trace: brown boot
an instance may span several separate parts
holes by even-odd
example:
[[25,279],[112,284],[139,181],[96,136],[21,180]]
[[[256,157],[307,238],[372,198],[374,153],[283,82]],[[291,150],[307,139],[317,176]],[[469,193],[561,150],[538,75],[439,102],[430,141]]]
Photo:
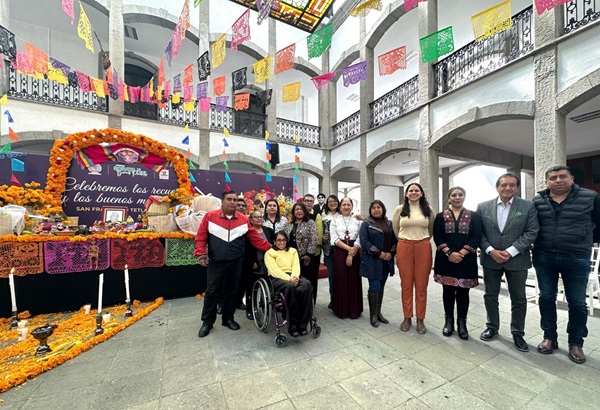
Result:
[[412,323],[411,318],[404,318],[404,320],[400,326],[400,330],[404,332],[407,332],[410,328]]
[[422,319],[417,319],[417,333],[421,334],[425,334],[427,330],[424,324],[424,320]]

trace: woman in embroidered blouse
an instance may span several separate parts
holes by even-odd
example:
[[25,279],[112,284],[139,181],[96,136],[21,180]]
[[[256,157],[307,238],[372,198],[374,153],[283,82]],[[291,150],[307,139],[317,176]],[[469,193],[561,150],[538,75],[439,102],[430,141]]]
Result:
[[308,211],[306,207],[303,203],[299,202],[292,206],[292,222],[287,225],[284,230],[288,238],[288,242],[289,246],[297,250],[300,260],[300,275],[309,280],[311,279],[311,260],[314,255],[317,245],[318,238],[317,235],[317,228],[315,222],[308,217]]
[[265,202],[264,222],[263,226],[270,228],[275,232],[280,232],[278,231],[284,230],[285,226],[289,223],[287,219],[282,216],[281,217],[279,205],[276,199],[272,198]]
[[358,318],[363,310],[362,281],[359,271],[360,267],[359,251],[360,247],[359,234],[361,222],[352,216],[353,204],[351,198],[343,198],[340,202],[341,213],[333,218],[330,229],[331,237],[331,242],[336,248],[334,255],[334,287],[332,308],[337,317],[354,319]]
[[434,225],[434,238],[437,248],[435,260],[434,281],[443,285],[443,299],[445,314],[445,324],[443,328],[443,335],[449,337],[454,333],[454,306],[456,301],[458,333],[459,337],[464,340],[468,340],[468,333],[466,323],[469,304],[469,289],[478,286],[478,271],[476,250],[481,241],[482,231],[482,224],[480,215],[476,212],[464,208],[463,205],[466,193],[462,187],[453,187],[448,192],[449,208],[440,213],[436,217]]
[[370,313],[370,322],[373,327],[378,327],[380,322],[386,324],[390,323],[381,313],[381,308],[385,285],[388,276],[393,276],[395,272],[394,267],[394,259],[396,251],[397,239],[394,233],[391,222],[386,216],[386,208],[382,201],[376,200],[369,205],[369,217],[361,224],[359,236],[363,252],[361,258],[360,272],[362,276],[367,278],[369,283],[368,297]]
[[275,291],[283,293],[290,311],[290,323],[289,332],[290,336],[295,337],[308,334],[307,325],[310,319],[312,308],[312,295],[313,289],[309,280],[300,276],[300,261],[296,249],[289,247],[287,235],[282,231],[276,233],[273,247],[265,253],[264,261],[269,275]]
[[432,249],[430,241],[433,229],[434,215],[420,184],[411,182],[406,188],[404,203],[395,208],[392,218],[392,225],[398,240],[396,260],[400,275],[402,300],[404,319],[400,327],[400,331],[408,331],[412,325],[413,307],[413,290],[416,301],[417,333],[422,334],[426,333],[424,322],[426,311],[428,281],[432,265]]
[[322,213],[323,229],[322,248],[324,256],[324,263],[328,271],[330,302],[327,308],[332,309],[334,280],[334,252],[335,246],[331,246],[331,222],[336,215],[339,214],[339,198],[335,195],[329,195],[326,201],[324,209]]

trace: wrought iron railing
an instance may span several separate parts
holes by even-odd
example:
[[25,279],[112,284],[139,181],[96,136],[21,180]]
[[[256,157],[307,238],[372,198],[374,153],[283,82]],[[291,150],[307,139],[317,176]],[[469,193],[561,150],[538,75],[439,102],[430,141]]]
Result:
[[456,51],[448,57],[433,65],[435,80],[435,97],[457,88],[501,67],[514,60],[533,51],[532,13],[534,9],[530,6],[512,17],[512,27],[482,41],[474,41]]
[[233,130],[234,126],[234,110],[231,108],[229,108],[225,111],[216,111],[216,104],[211,104],[210,114],[209,112],[210,121],[209,128],[212,130],[223,132],[223,128],[227,128],[229,130]]
[[277,130],[277,136],[278,142],[286,142],[292,144],[296,144],[295,137],[298,136],[299,142],[297,144],[310,147],[319,147],[320,143],[320,127],[280,118],[277,118],[277,122],[276,126]]
[[600,16],[600,0],[573,0],[564,4],[564,19],[565,23],[564,30],[565,34],[584,26],[590,22],[597,20]]
[[9,66],[9,84],[8,95],[12,97],[33,101],[52,104],[81,109],[106,112],[108,111],[107,98],[101,98],[97,96],[95,92],[85,93],[78,87],[62,84],[55,81],[43,78],[37,78],[23,74],[11,68],[9,62],[4,61],[5,66]]
[[210,117],[210,130],[221,131],[226,127],[230,132],[243,135],[259,138],[264,138],[264,134],[266,119],[266,115],[242,110],[236,112],[232,107],[227,107],[225,111],[217,111],[216,106],[217,105],[211,104]]
[[157,104],[141,102],[132,103],[125,100],[124,105],[124,114],[128,116],[132,116],[138,118],[153,120],[159,120],[159,112]]
[[333,128],[334,140],[333,145],[335,146],[341,143],[349,140],[357,136],[360,132],[360,111],[357,111],[348,117],[334,125]]
[[166,108],[158,108],[158,121],[185,126],[187,124],[189,127],[198,128],[198,104],[196,100],[193,111],[184,111],[182,103],[178,104],[173,104],[168,100]]
[[415,76],[391,91],[369,104],[370,108],[371,121],[370,126],[372,128],[386,123],[401,116],[418,105],[419,101],[418,88],[418,76]]

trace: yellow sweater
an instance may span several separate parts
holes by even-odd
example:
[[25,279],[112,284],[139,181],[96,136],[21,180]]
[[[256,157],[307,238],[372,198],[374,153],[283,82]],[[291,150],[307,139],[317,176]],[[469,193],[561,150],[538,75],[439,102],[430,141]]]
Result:
[[269,276],[271,276],[282,280],[289,281],[291,277],[300,277],[300,263],[297,251],[293,248],[289,248],[289,251],[270,249],[265,253],[264,260]]
[[399,217],[402,211],[403,205],[399,205],[394,211],[392,218],[392,224],[395,234],[399,239],[414,240],[420,240],[430,238],[433,232],[433,226],[435,218],[432,213],[432,217],[426,218],[423,214],[418,204],[417,206],[410,205],[410,218],[406,217]]

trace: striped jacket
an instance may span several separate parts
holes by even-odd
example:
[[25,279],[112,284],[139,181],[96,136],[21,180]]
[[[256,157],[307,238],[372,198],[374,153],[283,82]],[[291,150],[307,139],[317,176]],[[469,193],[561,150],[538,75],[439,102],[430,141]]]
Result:
[[237,212],[229,219],[223,213],[221,209],[207,212],[203,218],[195,238],[195,250],[194,255],[201,259],[208,258],[212,261],[218,262],[229,261],[243,258],[245,254],[245,236],[249,239],[253,246],[259,250],[265,252],[271,248],[269,242],[262,238],[250,224],[247,216]]

